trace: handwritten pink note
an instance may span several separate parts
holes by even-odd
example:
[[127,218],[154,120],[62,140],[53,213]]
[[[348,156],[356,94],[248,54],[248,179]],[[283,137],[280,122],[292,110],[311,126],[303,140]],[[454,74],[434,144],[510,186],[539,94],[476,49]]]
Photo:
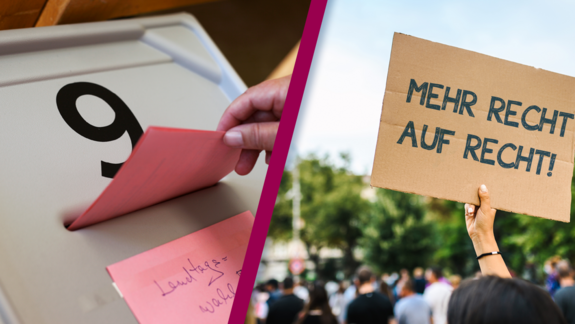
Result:
[[241,150],[229,147],[223,143],[224,132],[181,129],[156,127],[149,127],[136,146],[128,159],[105,190],[89,208],[68,227],[69,230],[74,230],[94,224],[138,210],[181,195],[214,185],[233,170],[239,158]]
[[140,323],[227,323],[231,310],[254,219],[251,212],[247,211],[204,229],[107,267],[108,272],[120,291],[128,305]]

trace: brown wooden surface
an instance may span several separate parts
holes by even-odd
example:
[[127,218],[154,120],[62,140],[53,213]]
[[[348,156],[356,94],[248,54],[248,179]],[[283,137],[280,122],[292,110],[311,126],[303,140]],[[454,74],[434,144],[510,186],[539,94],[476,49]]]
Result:
[[0,0],[0,30],[7,29],[22,28],[34,26],[45,4],[46,0]]
[[221,0],[172,11],[170,12],[186,11],[195,16],[240,76],[249,87],[264,81],[293,48],[296,43],[301,39],[307,15],[311,0]]
[[[159,0],[155,1],[143,0],[0,0],[0,29],[33,27],[42,15],[42,20],[36,25],[53,25],[57,20],[60,24],[73,22],[67,16],[75,12],[87,11],[74,18],[74,22],[83,22],[106,19],[118,16],[142,16],[182,12],[189,12],[197,18],[248,86],[254,85],[268,78],[277,76],[280,71],[284,75],[291,67],[296,51],[293,47],[301,38],[310,0]],[[157,10],[146,14],[135,14],[143,10]],[[135,2],[139,2],[128,11],[124,9]],[[178,7],[186,4],[184,8]]]
[[133,16],[151,12],[187,6],[211,1],[215,0],[108,0],[104,1],[98,0],[47,0],[45,7],[36,23],[36,27],[54,25],[107,20],[113,18]]

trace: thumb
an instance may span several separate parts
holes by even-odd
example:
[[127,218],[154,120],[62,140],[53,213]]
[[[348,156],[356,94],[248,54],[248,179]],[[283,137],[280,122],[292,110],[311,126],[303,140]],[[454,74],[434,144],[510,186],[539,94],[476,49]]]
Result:
[[240,125],[232,128],[226,132],[223,139],[225,144],[229,146],[244,149],[272,151],[277,133],[279,122],[264,122],[260,123],[253,123]]
[[482,184],[479,189],[480,207],[480,208],[486,216],[487,214],[488,216],[491,211],[490,200],[490,196],[486,186]]

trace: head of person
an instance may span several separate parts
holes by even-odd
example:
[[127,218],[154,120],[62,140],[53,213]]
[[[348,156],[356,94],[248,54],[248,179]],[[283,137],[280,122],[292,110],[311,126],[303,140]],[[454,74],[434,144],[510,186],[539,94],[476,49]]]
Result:
[[415,285],[412,279],[408,279],[403,285],[399,294],[402,298],[410,296],[414,294],[415,294]]
[[423,276],[423,268],[419,267],[416,267],[413,271],[413,276],[416,278],[422,278]]
[[558,262],[556,267],[560,286],[562,287],[566,287],[573,286],[575,283],[573,276],[573,269],[570,262],[567,260],[562,260]]
[[305,320],[305,317],[309,316],[309,311],[321,311],[319,322],[322,324],[328,324],[333,323],[337,321],[331,310],[329,303],[328,295],[326,290],[321,282],[316,282],[311,284],[309,288],[309,294],[310,300],[308,304],[305,309],[305,314],[303,318],[298,322],[302,324]]
[[318,310],[318,309],[322,310],[326,304],[329,307],[328,295],[326,290],[321,283],[316,282],[310,286],[309,295],[310,300],[309,303],[309,309],[312,310]]
[[357,275],[353,277],[352,282],[353,284],[356,288],[360,286],[360,283]]
[[275,279],[271,279],[267,281],[265,286],[267,291],[272,292],[278,290],[279,286],[279,282]]
[[436,266],[431,266],[433,267],[428,268],[425,273],[425,279],[430,283],[434,283],[438,281],[442,276],[442,270],[440,267]]
[[346,281],[343,280],[339,282],[338,289],[337,293],[343,294],[349,285]]
[[406,280],[410,278],[409,273],[410,272],[406,269],[401,269],[400,271],[400,275],[401,279]]
[[544,269],[545,273],[549,275],[554,274],[556,271],[556,267],[557,263],[561,261],[560,257],[558,256],[554,256],[550,258],[545,262]]
[[459,287],[462,280],[461,276],[456,274],[455,275],[451,275],[449,278],[449,282],[450,282],[454,290],[455,289]]
[[293,292],[294,285],[294,281],[292,277],[286,277],[283,282],[283,293],[286,295],[292,294]]
[[562,260],[557,263],[556,267],[559,278],[564,279],[571,278],[573,270],[571,265],[569,261],[565,260]]
[[380,287],[380,292],[386,295],[388,295],[391,290],[389,286],[385,281],[381,281],[380,284],[379,289]]
[[492,276],[485,276],[478,279],[464,281],[458,289],[454,290],[449,302],[447,320],[448,324],[495,324],[512,323],[533,324],[537,323],[556,324],[567,324],[561,312],[547,292],[536,286],[520,279],[509,279]]
[[369,267],[365,266],[361,266],[357,271],[357,278],[359,283],[359,287],[367,283],[371,283],[374,278],[374,277],[373,273]]
[[381,276],[381,280],[386,281],[389,279],[389,273],[383,273]]
[[258,283],[254,289],[258,292],[265,292],[266,290],[265,284],[261,283],[259,283],[259,285]]

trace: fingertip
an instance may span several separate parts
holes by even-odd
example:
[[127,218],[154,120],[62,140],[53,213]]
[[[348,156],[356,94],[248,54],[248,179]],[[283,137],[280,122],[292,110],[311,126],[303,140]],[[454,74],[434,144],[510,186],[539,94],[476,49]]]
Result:
[[481,203],[481,207],[484,203],[488,203],[488,202],[490,198],[490,194],[486,186],[487,185],[482,184],[479,188],[478,193]]
[[247,175],[243,169],[243,168],[237,165],[236,166],[235,171],[237,175],[243,176]]
[[244,146],[244,142],[242,133],[239,131],[235,130],[231,130],[227,132],[226,132],[223,138],[224,144],[225,144],[232,147],[240,148]]
[[238,175],[243,176],[248,175],[251,171],[253,169],[253,165],[249,165],[248,163],[244,163],[243,161],[237,163],[235,170]]
[[256,150],[242,150],[241,154],[235,169],[236,173],[240,175],[246,175],[250,173],[253,169],[257,161],[260,152]]

